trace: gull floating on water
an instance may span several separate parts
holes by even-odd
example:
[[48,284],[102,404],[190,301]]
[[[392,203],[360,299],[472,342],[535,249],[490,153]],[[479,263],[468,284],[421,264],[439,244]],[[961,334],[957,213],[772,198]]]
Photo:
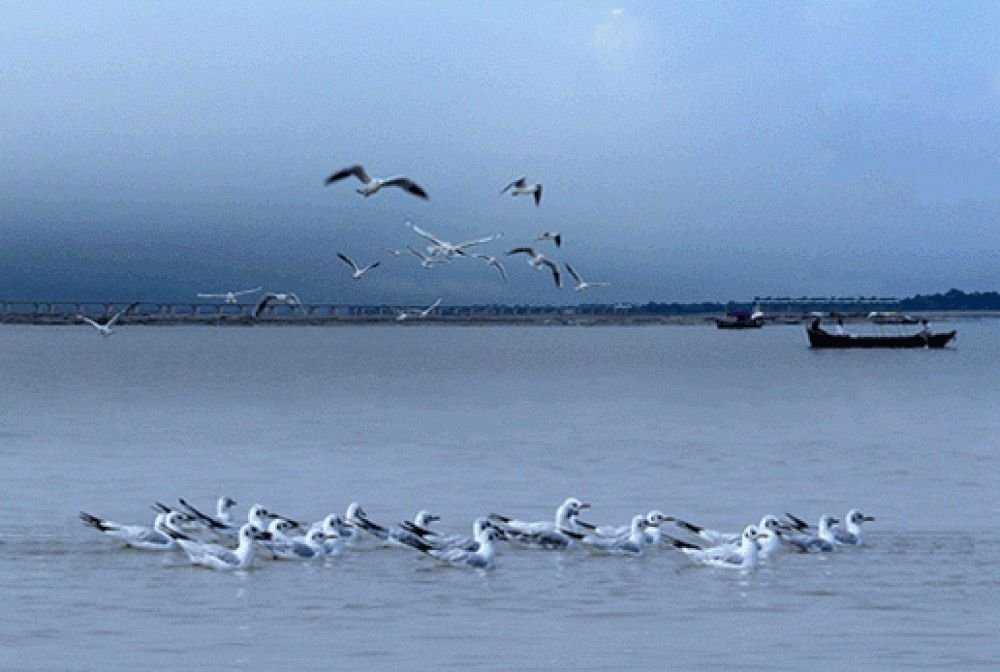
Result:
[[620,537],[609,537],[596,534],[586,534],[564,529],[559,531],[573,539],[589,550],[603,553],[631,555],[638,555],[642,553],[647,543],[645,531],[651,526],[645,515],[636,515],[632,519],[628,535]]
[[496,257],[477,253],[473,255],[474,257],[482,260],[489,266],[493,267],[497,270],[504,282],[508,281],[507,273],[503,265]]
[[605,287],[610,286],[610,283],[604,282],[590,282],[584,281],[578,272],[567,262],[564,264],[568,272],[572,277],[576,283],[574,289],[577,293],[591,288]]
[[833,538],[832,526],[839,522],[834,516],[822,515],[819,520],[818,533],[814,534],[812,528],[803,520],[786,512],[789,522],[785,525],[791,530],[782,537],[794,548],[802,552],[832,552],[835,548]]
[[406,226],[412,229],[415,233],[431,243],[432,255],[448,258],[455,256],[466,256],[466,250],[470,248],[496,240],[502,237],[502,233],[498,233],[482,238],[466,241],[456,244],[443,240],[419,227],[411,222],[407,221]]
[[172,531],[169,533],[175,538],[177,543],[185,553],[192,564],[220,571],[230,571],[246,569],[252,564],[254,557],[255,544],[256,540],[269,538],[269,534],[260,532],[252,524],[246,523],[240,529],[238,535],[239,544],[235,550],[215,544],[207,544],[199,542]]
[[353,259],[346,255],[338,252],[336,256],[346,264],[351,267],[353,271],[352,276],[353,280],[359,280],[369,271],[379,266],[381,261],[376,261],[364,267],[360,267]]
[[544,265],[551,271],[556,287],[561,289],[562,285],[561,275],[558,264],[548,259],[530,247],[518,247],[511,250],[507,253],[508,256],[522,253],[528,255],[528,264],[537,270],[541,270]]
[[489,515],[488,520],[499,528],[506,536],[511,541],[524,546],[553,550],[565,549],[572,545],[573,540],[562,531],[565,530],[578,531],[574,520],[584,510],[590,508],[590,504],[571,497],[564,501],[556,511],[554,521],[525,522],[504,515],[493,513]]
[[180,532],[181,526],[187,520],[183,513],[174,511],[167,513],[162,512],[157,514],[152,527],[137,525],[124,525],[81,511],[79,515],[80,519],[84,524],[97,530],[109,537],[120,541],[129,547],[141,550],[170,550],[177,547],[169,532]]
[[223,299],[224,303],[229,304],[238,304],[238,296],[260,292],[263,287],[256,287],[258,288],[236,291],[229,291],[222,293],[198,293],[197,298],[216,299]]
[[439,550],[452,549],[460,549],[470,551],[474,551],[478,549],[479,542],[477,541],[484,529],[493,528],[498,534],[498,539],[506,539],[504,533],[486,518],[480,517],[474,520],[472,536],[468,537],[459,534],[443,535],[428,529],[426,527],[417,525],[415,521],[403,521],[400,526],[401,529],[418,537],[425,543]]
[[528,184],[525,177],[521,176],[510,183],[500,192],[501,196],[509,190],[513,196],[526,195],[533,195],[536,206],[540,204],[543,189],[542,184],[538,183]]
[[278,293],[268,292],[258,302],[253,312],[253,318],[258,318],[266,308],[272,305],[287,305],[294,308],[298,308],[303,311],[301,299],[294,293]]
[[106,337],[112,335],[112,328],[122,316],[127,314],[140,304],[135,302],[123,309],[117,312],[105,323],[101,324],[92,319],[81,314],[77,314],[77,319],[81,320],[86,323],[95,328],[101,335]]
[[534,240],[539,241],[553,241],[557,248],[561,246],[562,235],[558,232],[543,232]]
[[856,509],[851,509],[847,514],[844,523],[844,527],[838,526],[833,530],[834,534],[833,536],[835,543],[846,545],[861,545],[863,540],[861,524],[865,522],[873,522],[876,518],[864,514],[860,511]]
[[403,538],[402,542],[449,566],[483,570],[491,570],[495,568],[495,551],[493,543],[498,537],[497,531],[491,527],[482,529],[476,538],[477,546],[474,551],[457,548],[438,549],[415,536]]
[[690,557],[696,562],[709,566],[746,571],[751,571],[757,568],[759,561],[759,551],[757,543],[757,539],[765,534],[758,531],[755,525],[749,525],[742,534],[739,547],[734,551],[726,547],[706,548],[676,539],[668,538],[672,545]]
[[325,186],[352,176],[357,178],[363,185],[355,191],[365,197],[372,196],[384,187],[398,187],[413,195],[425,200],[429,198],[425,190],[409,178],[404,176],[396,176],[382,179],[370,177],[361,164],[357,164],[340,170],[330,175],[325,181]]

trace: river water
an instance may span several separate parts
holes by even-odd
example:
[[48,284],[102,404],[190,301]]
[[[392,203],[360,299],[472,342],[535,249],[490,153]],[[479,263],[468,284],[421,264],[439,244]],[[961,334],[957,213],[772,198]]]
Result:
[[[960,321],[957,345],[945,351],[810,352],[801,326],[728,333],[704,327],[584,328],[371,327],[301,328],[123,327],[106,340],[85,327],[0,327],[0,485],[0,670],[279,669],[290,665],[323,669],[591,670],[737,666],[746,670],[997,669],[1000,665],[1000,528],[1000,412],[1000,321]],[[875,516],[862,547],[820,556],[787,555],[749,575],[697,567],[677,551],[657,550],[635,559],[501,549],[496,570],[486,575],[442,567],[403,549],[349,553],[325,563],[257,561],[251,572],[226,574],[191,568],[180,554],[125,550],[75,520],[81,508],[121,522],[151,522],[150,503],[184,497],[209,507],[221,495],[314,521],[358,499],[374,520],[392,524],[424,507],[442,515],[441,528],[465,531],[475,515],[496,511],[531,519],[549,519],[562,499],[573,494],[594,503],[588,519],[624,524],[634,513],[654,508],[717,528],[737,530],[766,514],[790,511],[811,519],[857,507]]]

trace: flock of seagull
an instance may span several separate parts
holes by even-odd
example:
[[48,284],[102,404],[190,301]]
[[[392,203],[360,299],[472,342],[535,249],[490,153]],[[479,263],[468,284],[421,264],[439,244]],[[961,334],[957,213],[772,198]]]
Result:
[[[248,570],[257,556],[273,560],[314,561],[352,551],[395,547],[417,552],[446,566],[486,571],[496,568],[497,542],[504,541],[512,547],[553,551],[583,551],[605,555],[638,556],[657,548],[681,552],[699,565],[751,573],[762,563],[772,562],[782,553],[821,553],[863,544],[862,525],[875,519],[852,508],[842,520],[830,515],[821,515],[815,528],[795,514],[769,515],[737,532],[721,532],[655,510],[633,516],[628,525],[596,525],[579,517],[591,505],[574,497],[567,498],[556,510],[553,520],[532,522],[494,513],[474,519],[471,536],[443,532],[431,526],[441,518],[425,510],[393,527],[376,524],[356,501],[349,505],[343,517],[333,513],[310,525],[268,510],[259,504],[251,506],[243,523],[232,514],[237,502],[229,497],[219,497],[214,515],[204,512],[180,497],[177,507],[155,502],[153,526],[124,525],[81,511],[81,522],[130,548],[151,551],[181,551],[193,565],[221,571]],[[663,528],[670,522],[689,539],[669,535]]]
[[[509,282],[507,270],[499,257],[475,251],[481,246],[503,238],[501,233],[456,243],[450,242],[408,221],[404,224],[424,241],[426,248],[422,251],[408,244],[402,249],[387,250],[393,257],[414,256],[424,269],[433,269],[463,258],[477,259],[496,271],[502,282]],[[356,178],[360,184],[356,191],[367,199],[384,188],[395,187],[424,200],[430,199],[424,188],[408,177],[400,175],[384,178],[372,178],[361,164],[356,164],[336,171],[325,179],[325,185],[330,185],[351,177]],[[549,272],[557,289],[563,287],[563,273],[559,262],[547,257],[535,246],[526,245],[511,248],[505,256],[525,255],[528,265],[535,270]],[[287,306],[294,310],[304,310],[303,302],[295,292],[265,292],[258,299],[251,314],[255,320],[274,306]],[[500,191],[500,195],[531,196],[536,206],[540,205],[543,189],[541,183],[531,183],[523,176],[510,182]],[[359,281],[381,265],[380,259],[363,265],[346,253],[338,251],[337,256],[349,269],[353,280]],[[240,297],[263,292],[263,286],[250,289],[197,293],[198,298],[220,300],[226,304],[237,304]],[[114,325],[139,304],[135,303],[117,313],[103,324],[83,315],[76,316],[78,320],[93,327],[103,336],[110,336]],[[566,262],[562,265],[573,280],[576,293],[609,286],[610,282],[587,282],[572,265]],[[397,311],[397,321],[427,318],[440,304],[440,298],[427,310]],[[557,249],[562,247],[563,238],[560,232],[544,231],[532,241],[539,244],[552,243]]]

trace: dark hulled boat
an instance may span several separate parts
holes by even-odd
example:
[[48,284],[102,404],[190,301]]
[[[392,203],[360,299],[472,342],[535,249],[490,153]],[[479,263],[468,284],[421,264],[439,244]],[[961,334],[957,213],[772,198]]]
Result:
[[807,329],[807,333],[811,348],[832,348],[836,349],[857,348],[943,348],[956,336],[956,331],[936,333],[891,336],[832,334],[823,330],[815,320]]

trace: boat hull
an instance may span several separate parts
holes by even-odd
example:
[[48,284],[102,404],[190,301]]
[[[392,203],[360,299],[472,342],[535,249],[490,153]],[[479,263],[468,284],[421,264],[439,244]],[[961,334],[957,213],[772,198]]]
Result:
[[811,348],[847,349],[852,348],[864,348],[868,349],[879,348],[943,348],[956,336],[955,331],[926,335],[917,334],[906,336],[863,336],[831,334],[821,329],[807,328],[807,333]]

